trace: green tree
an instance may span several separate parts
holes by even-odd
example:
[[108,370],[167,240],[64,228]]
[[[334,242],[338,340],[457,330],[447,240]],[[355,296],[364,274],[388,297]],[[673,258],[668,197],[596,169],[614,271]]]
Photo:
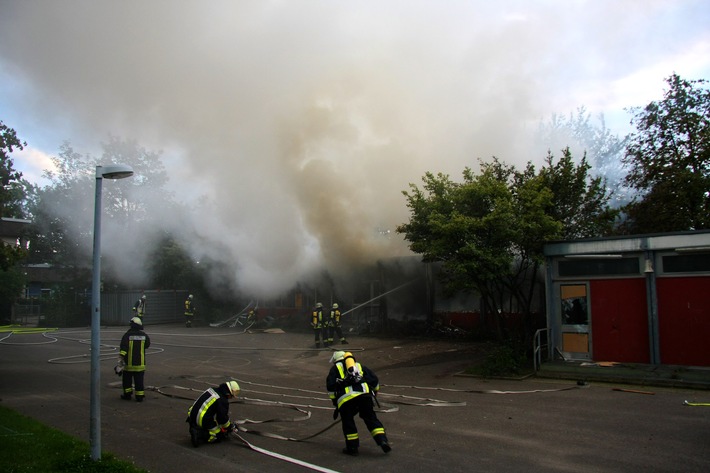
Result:
[[17,136],[16,131],[0,121],[0,216],[7,216],[6,206],[14,200],[10,186],[21,179],[22,173],[14,170],[14,162],[9,155],[16,149],[22,150],[26,146],[26,142],[22,142]]
[[462,183],[454,183],[447,175],[426,173],[422,190],[410,183],[410,192],[404,191],[411,214],[410,222],[399,226],[396,231],[404,234],[412,250],[423,255],[424,262],[442,262],[441,280],[445,291],[450,294],[462,291],[476,291],[481,297],[484,312],[496,317],[499,338],[506,336],[500,315],[510,309],[511,304],[505,300],[512,297],[517,309],[529,316],[531,300],[530,284],[520,284],[541,262],[541,241],[558,236],[560,228],[544,211],[549,207],[552,195],[536,177],[523,178],[515,185],[516,170],[495,160],[490,164],[482,164],[482,172],[476,176],[468,167],[464,170]]
[[[463,173],[463,183],[453,182],[447,175],[427,173],[423,178],[423,189],[410,183],[410,191],[403,191],[410,211],[410,221],[397,227],[398,233],[402,233],[413,251],[422,255],[425,262],[442,262],[440,278],[446,293],[452,294],[461,291],[474,291],[481,296],[484,313],[496,316],[508,312],[523,313],[528,327],[532,328],[531,320],[534,295],[540,282],[539,269],[544,260],[543,245],[547,241],[564,237],[597,236],[610,230],[617,213],[608,206],[609,198],[602,178],[589,176],[589,166],[584,159],[576,166],[568,149],[557,163],[549,154],[545,166],[538,172],[530,162],[522,172],[495,159],[489,163],[481,163],[481,173],[476,175],[467,167]],[[498,318],[498,336],[504,336],[502,320]]]
[[188,289],[195,292],[202,282],[200,275],[198,274],[196,266],[193,260],[179,242],[167,234],[157,245],[149,264],[150,279],[156,288],[165,289]]
[[[0,121],[0,217],[22,218],[18,204],[22,201],[20,193],[22,188],[20,184],[22,173],[14,170],[14,162],[9,155],[16,149],[23,149],[26,144],[17,137],[16,131]],[[26,256],[26,250],[20,246],[0,241],[0,319],[7,322],[10,318],[12,304],[18,297],[25,282],[24,274],[17,268],[17,264]]]
[[707,80],[685,80],[673,73],[666,81],[669,87],[662,100],[652,102],[642,108],[634,108],[632,123],[638,131],[631,135],[624,160],[629,167],[626,183],[640,192],[640,196],[624,208],[628,218],[622,228],[623,233],[644,233],[694,230],[710,228],[710,93]]
[[[93,244],[93,225],[96,166],[115,163],[131,165],[135,175],[130,179],[117,180],[103,186],[102,199],[103,208],[102,225],[105,234],[115,234],[130,235],[130,240],[115,243],[126,247],[124,255],[148,255],[162,239],[161,229],[151,223],[152,219],[164,214],[179,214],[172,199],[172,195],[164,188],[167,181],[167,175],[158,153],[144,149],[134,141],[110,137],[108,141],[102,144],[102,156],[98,158],[76,152],[68,142],[63,144],[58,155],[52,159],[55,171],[45,171],[44,176],[49,181],[48,185],[38,191],[36,203],[33,209],[35,220],[31,260],[37,263],[49,263],[67,268],[75,268],[77,278],[90,266]],[[130,283],[137,278],[127,274],[112,274],[111,254],[104,250],[102,257],[106,259],[104,278],[117,278]],[[131,240],[140,243],[129,248]],[[140,262],[149,258],[134,258]],[[141,284],[147,284],[146,278],[142,278]]]
[[628,203],[632,198],[633,191],[624,184],[626,170],[622,162],[629,136],[621,137],[612,133],[606,126],[604,115],[600,114],[596,121],[592,121],[592,117],[583,106],[567,117],[560,115],[553,115],[549,122],[541,124],[538,135],[541,142],[545,144],[548,149],[555,149],[564,148],[568,150],[580,148],[590,166],[589,171],[591,175],[601,177],[609,195],[609,203],[611,207],[618,208]]
[[562,238],[567,240],[605,236],[612,233],[619,211],[610,207],[610,190],[606,187],[606,178],[591,175],[591,167],[584,155],[577,165],[569,148],[562,149],[562,156],[556,163],[553,155],[549,152],[539,174],[544,186],[552,190],[553,198],[547,214],[563,225]]

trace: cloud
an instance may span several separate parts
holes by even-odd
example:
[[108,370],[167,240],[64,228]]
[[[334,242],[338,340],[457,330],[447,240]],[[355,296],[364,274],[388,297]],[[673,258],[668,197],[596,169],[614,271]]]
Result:
[[[0,72],[22,84],[23,117],[31,117],[44,128],[61,128],[75,147],[94,151],[109,133],[136,140],[149,149],[162,150],[176,195],[191,202],[203,193],[210,200],[193,215],[180,217],[196,228],[191,246],[195,253],[220,252],[215,256],[234,263],[233,285],[240,291],[269,293],[284,290],[303,275],[318,273],[345,274],[378,258],[410,254],[400,236],[382,237],[381,229],[392,230],[409,217],[401,192],[430,170],[458,177],[465,166],[476,167],[476,159],[496,156],[515,165],[545,157],[530,152],[531,134],[541,119],[589,104],[594,113],[618,106],[627,90],[644,88],[637,80],[658,87],[680,59],[690,62],[684,48],[707,40],[708,9],[698,2],[524,1],[482,2],[343,2],[321,1],[171,2],[154,0],[132,4],[109,2],[5,2],[0,20]],[[171,228],[170,216],[153,224]],[[699,46],[695,59],[708,51]]]
[[[53,157],[43,151],[28,145],[21,150],[17,149],[10,155],[14,162],[14,168],[18,171],[22,172],[23,178],[34,184],[41,186],[47,184],[47,180],[42,176],[45,171],[56,171],[54,164],[51,159]],[[18,133],[18,136],[21,140],[22,138]]]

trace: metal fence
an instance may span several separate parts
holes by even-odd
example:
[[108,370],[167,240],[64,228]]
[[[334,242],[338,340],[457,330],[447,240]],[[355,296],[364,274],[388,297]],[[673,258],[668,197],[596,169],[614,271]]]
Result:
[[180,322],[184,321],[184,302],[189,294],[187,290],[173,290],[163,291],[152,290],[143,292],[133,291],[109,292],[101,294],[101,325],[127,325],[135,313],[132,308],[142,295],[146,295],[146,305],[143,320],[146,325],[162,324]]

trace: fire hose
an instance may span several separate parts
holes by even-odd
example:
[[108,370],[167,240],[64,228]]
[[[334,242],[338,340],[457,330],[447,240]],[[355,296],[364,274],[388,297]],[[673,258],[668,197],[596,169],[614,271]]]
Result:
[[323,467],[274,452],[255,446],[233,431],[231,435],[235,437],[243,443],[248,448],[254,451],[268,456],[274,458],[294,464],[316,471],[327,473],[340,473],[335,470]]

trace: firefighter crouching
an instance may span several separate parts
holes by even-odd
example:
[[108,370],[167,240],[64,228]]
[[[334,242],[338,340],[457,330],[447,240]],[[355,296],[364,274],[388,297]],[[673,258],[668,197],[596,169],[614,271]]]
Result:
[[350,352],[335,351],[329,361],[333,364],[325,381],[329,396],[335,406],[334,419],[340,414],[342,421],[342,428],[345,439],[346,446],[343,452],[354,456],[358,455],[359,439],[357,427],[354,419],[357,414],[362,418],[376,443],[386,453],[391,451],[384,427],[377,417],[373,405],[373,397],[379,390],[379,381],[375,373],[355,360]]
[[237,396],[241,389],[236,381],[231,380],[206,390],[193,404],[188,411],[188,416],[186,420],[189,424],[189,431],[192,445],[197,448],[201,442],[214,443],[227,438],[229,433],[236,429],[236,424],[229,420],[229,400]]

